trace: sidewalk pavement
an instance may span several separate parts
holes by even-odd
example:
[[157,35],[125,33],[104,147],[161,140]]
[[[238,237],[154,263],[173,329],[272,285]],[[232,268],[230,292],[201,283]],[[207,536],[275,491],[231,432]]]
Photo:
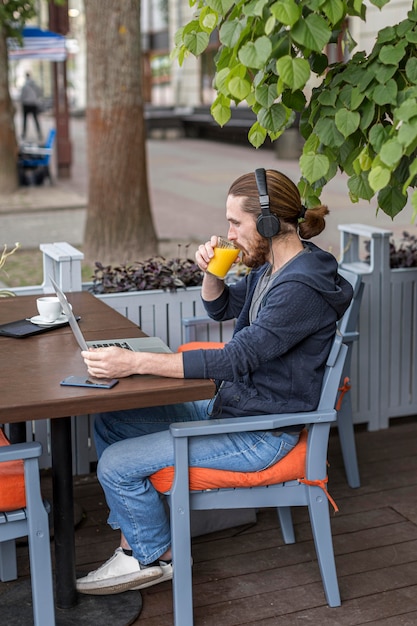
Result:
[[[204,140],[180,138],[147,139],[148,176],[151,202],[155,226],[160,243],[160,252],[167,257],[178,253],[178,244],[190,244],[190,253],[213,233],[220,234],[228,232],[225,217],[225,201],[228,188],[235,178],[244,173],[260,167],[279,169],[297,183],[300,174],[298,160],[280,160],[272,149],[236,145]],[[41,242],[67,241],[75,246],[82,245],[87,203],[88,181],[86,145],[86,124],[84,118],[70,118],[70,131],[73,153],[72,177],[68,180],[56,179],[52,188],[47,181],[40,187],[21,188],[11,196],[0,198],[0,243],[11,245],[18,240],[26,248],[37,248]],[[327,186],[322,195],[322,202],[328,205],[330,213],[326,221],[326,230],[314,242],[339,257],[340,239],[338,224],[359,223],[389,229],[398,240],[404,230],[413,231],[416,227],[411,222],[412,210],[409,204],[393,221],[381,211],[375,215],[375,203],[361,202],[353,205],[349,200],[346,175],[338,174]],[[46,117],[42,121],[45,134],[54,121]]]

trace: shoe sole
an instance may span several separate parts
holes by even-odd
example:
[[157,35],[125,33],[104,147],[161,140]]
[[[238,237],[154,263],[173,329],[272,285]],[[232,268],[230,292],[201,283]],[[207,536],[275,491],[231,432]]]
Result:
[[148,587],[170,580],[172,580],[173,576],[173,571],[171,567],[170,573],[162,574],[161,578],[150,580],[152,581],[147,581],[142,584],[132,587],[129,589],[133,591],[137,590],[141,590]]
[[[105,586],[105,580],[102,586],[100,581],[84,585],[81,584],[76,587],[78,592],[90,595],[110,595],[122,593],[126,591],[131,590],[134,588],[143,588],[143,585],[150,586],[148,585],[155,584],[163,575],[160,571],[153,574],[149,573],[146,577],[143,574],[144,570],[142,569],[142,575],[138,578],[123,581],[111,585]],[[140,586],[140,580],[145,582]],[[140,587],[137,586],[139,582]]]

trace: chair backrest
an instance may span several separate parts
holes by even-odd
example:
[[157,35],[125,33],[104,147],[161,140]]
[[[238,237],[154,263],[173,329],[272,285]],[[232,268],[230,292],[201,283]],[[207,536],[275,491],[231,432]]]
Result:
[[318,410],[334,409],[340,381],[346,356],[347,348],[344,344],[343,339],[343,335],[337,330],[326,364]]
[[353,297],[350,305],[340,321],[339,322],[338,327],[340,332],[343,336],[347,336],[347,334],[356,332],[360,309],[364,287],[365,286],[362,280],[362,275],[353,272],[344,268],[339,267],[339,274],[349,281],[353,288]]
[[56,129],[54,128],[50,129],[50,130],[44,147],[49,149],[53,147],[53,144],[55,139],[56,133]]

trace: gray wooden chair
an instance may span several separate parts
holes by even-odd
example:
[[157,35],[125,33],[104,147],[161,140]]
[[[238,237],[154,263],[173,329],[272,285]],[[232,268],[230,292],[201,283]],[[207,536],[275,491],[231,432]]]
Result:
[[[334,557],[326,486],[327,478],[327,450],[330,427],[337,419],[335,404],[342,372],[348,349],[343,343],[342,336],[337,333],[326,366],[319,405],[316,411],[302,413],[269,415],[227,419],[171,424],[170,431],[174,441],[175,463],[175,475],[171,490],[167,493],[170,504],[173,560],[174,564],[173,594],[175,626],[193,626],[190,518],[190,510],[276,507],[281,525],[285,543],[295,542],[291,516],[291,507],[303,505],[308,507],[315,546],[326,598],[329,606],[335,607],[341,604]],[[281,428],[298,424],[306,424],[308,429],[304,476],[294,475],[291,480],[265,486],[242,488],[227,488],[189,491],[188,442],[191,437],[236,432]]]
[[[360,488],[360,478],[355,441],[350,388],[350,376],[353,344],[359,339],[358,322],[364,286],[361,275],[344,268],[339,267],[339,273],[351,283],[354,292],[352,301],[348,309],[339,323],[338,328],[343,337],[343,342],[348,348],[348,352],[340,383],[340,396],[337,406],[338,415],[337,425],[347,481],[351,488]],[[218,324],[207,316],[197,316],[182,319],[185,341],[177,350],[182,351],[187,349],[210,348],[220,348],[225,344],[221,342],[206,341],[206,336],[211,326]]]
[[31,578],[33,614],[35,626],[55,626],[55,617],[48,519],[48,514],[41,496],[38,460],[42,452],[42,448],[39,442],[20,443],[0,446],[0,491],[2,487],[2,481],[8,478],[1,473],[1,465],[5,462],[15,462],[23,459],[24,475],[24,486],[26,505],[21,508],[21,501],[16,509],[0,512],[0,581],[5,582],[17,579],[17,569],[15,539],[26,536],[28,537]]

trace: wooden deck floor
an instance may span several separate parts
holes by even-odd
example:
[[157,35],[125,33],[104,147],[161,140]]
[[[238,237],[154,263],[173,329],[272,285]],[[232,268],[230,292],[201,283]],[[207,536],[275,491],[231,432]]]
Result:
[[[337,433],[331,434],[329,450],[329,490],[341,510],[332,517],[333,538],[342,602],[341,608],[330,609],[325,601],[306,510],[302,508],[293,511],[297,543],[287,546],[283,544],[274,510],[260,510],[256,524],[227,530],[200,537],[193,541],[195,626],[239,626],[244,625],[271,626],[308,624],[324,626],[351,626],[363,624],[370,626],[409,626],[417,624],[417,419],[396,419],[389,429],[372,433],[360,428],[356,432],[362,484],[358,490],[348,488],[344,476]],[[85,518],[76,529],[77,570],[90,571],[107,559],[117,545],[118,537],[106,525],[106,504],[94,475],[75,479],[75,498],[85,511]],[[166,582],[143,591],[143,611],[134,626],[172,626],[172,606],[171,583]],[[19,546],[19,570],[27,574],[27,550]]]

